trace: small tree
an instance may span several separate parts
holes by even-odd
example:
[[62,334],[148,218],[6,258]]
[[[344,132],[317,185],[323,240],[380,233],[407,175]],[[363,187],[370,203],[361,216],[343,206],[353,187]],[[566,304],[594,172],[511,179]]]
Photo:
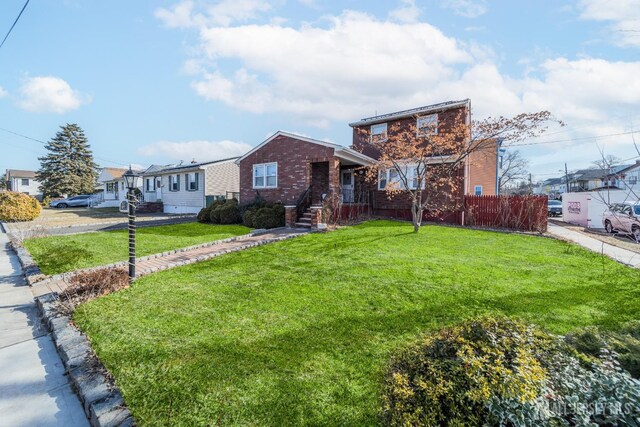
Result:
[[37,172],[37,178],[40,182],[44,197],[66,195],[89,194],[94,192],[97,173],[91,149],[83,130],[76,124],[68,124],[61,127],[54,138],[49,141],[45,147],[48,151],[47,155],[40,157],[41,167]]
[[1,175],[0,178],[0,191],[3,191],[7,189],[7,184],[6,177],[5,175]]
[[527,170],[529,162],[527,159],[523,158],[519,150],[507,150],[501,160],[498,178],[498,183],[499,193],[503,194],[506,190],[517,186],[517,182],[524,180],[528,177],[528,170]]
[[553,119],[548,110],[535,113],[524,113],[511,118],[499,117],[473,121],[470,126],[461,113],[452,124],[436,130],[437,123],[417,130],[417,117],[409,125],[396,123],[389,127],[388,138],[383,140],[373,140],[369,143],[379,151],[377,167],[368,169],[367,175],[370,181],[380,181],[381,185],[389,198],[400,197],[409,197],[411,204],[412,220],[415,232],[419,231],[425,211],[438,215],[446,211],[459,208],[462,202],[465,168],[471,155],[475,153],[495,153],[496,144],[500,141],[505,145],[542,134]]

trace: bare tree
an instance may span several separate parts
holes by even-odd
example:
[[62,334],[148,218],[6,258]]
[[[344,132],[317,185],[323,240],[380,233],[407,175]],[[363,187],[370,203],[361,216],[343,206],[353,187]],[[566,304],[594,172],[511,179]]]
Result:
[[498,183],[499,193],[501,194],[508,188],[512,188],[517,182],[522,181],[528,178],[529,174],[528,169],[529,161],[522,156],[520,150],[507,150],[503,156],[502,156],[498,179]]
[[593,161],[592,164],[591,169],[609,169],[614,166],[622,164],[622,159],[616,156],[612,155],[605,155],[600,149],[601,155],[600,159]]

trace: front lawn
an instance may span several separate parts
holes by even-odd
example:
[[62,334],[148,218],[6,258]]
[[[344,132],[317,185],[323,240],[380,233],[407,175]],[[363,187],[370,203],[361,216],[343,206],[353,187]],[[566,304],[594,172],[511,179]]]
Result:
[[622,322],[640,318],[640,272],[563,242],[538,237],[429,226],[416,235],[409,224],[386,221],[376,221],[326,234],[314,234],[237,253],[144,277],[132,287],[80,306],[73,318],[88,335],[101,360],[112,373],[137,421],[144,425],[374,425],[379,422],[380,382],[391,353],[426,331],[482,313],[501,313],[520,317],[560,334],[584,324],[614,329]]
[[[27,239],[23,242],[44,274],[50,275],[127,260],[128,254],[128,230],[115,230],[101,232]],[[219,225],[203,224],[194,222],[152,227],[141,227],[137,229],[136,251],[138,257],[190,246],[248,233],[250,229],[244,226],[232,225]]]

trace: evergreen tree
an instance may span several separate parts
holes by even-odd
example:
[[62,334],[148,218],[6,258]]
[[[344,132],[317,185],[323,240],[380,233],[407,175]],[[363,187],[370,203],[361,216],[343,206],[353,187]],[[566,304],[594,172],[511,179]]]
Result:
[[1,175],[0,178],[0,190],[4,190],[7,189],[7,184],[6,177],[5,175]]
[[76,124],[67,124],[58,131],[55,137],[48,142],[46,146],[49,154],[39,158],[42,167],[37,172],[37,178],[41,183],[41,189],[45,197],[66,195],[89,194],[94,193],[97,174],[97,166],[94,162],[91,149],[83,130]]

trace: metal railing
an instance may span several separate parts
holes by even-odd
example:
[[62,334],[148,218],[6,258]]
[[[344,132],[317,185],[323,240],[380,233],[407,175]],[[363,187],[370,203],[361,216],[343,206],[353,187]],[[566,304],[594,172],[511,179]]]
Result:
[[297,217],[300,218],[306,209],[310,208],[312,201],[312,187],[314,186],[309,186],[304,192],[298,199],[296,203],[296,207]]

